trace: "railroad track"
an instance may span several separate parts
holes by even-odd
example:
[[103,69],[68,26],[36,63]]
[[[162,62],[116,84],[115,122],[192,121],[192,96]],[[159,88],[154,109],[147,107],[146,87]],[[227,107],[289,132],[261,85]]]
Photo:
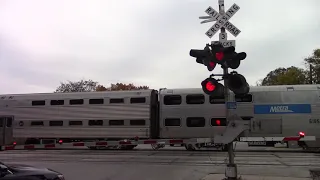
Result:
[[[225,165],[227,153],[223,152],[190,152],[186,151],[182,152],[178,151],[103,151],[64,151],[66,150],[52,151],[43,150],[35,151],[23,151],[9,151],[4,153],[0,153],[0,161],[7,162],[61,162],[65,163],[74,162],[102,163],[121,164],[125,163],[128,164],[143,164],[166,165],[197,166],[210,166],[214,165],[219,166]],[[253,152],[238,152],[235,157],[237,165],[244,166],[268,166],[291,167],[320,167],[320,159],[317,154],[305,153],[287,153],[281,152],[277,153],[263,152],[251,153]]]
[[[165,151],[172,152],[217,152],[226,153],[220,150],[210,149],[202,149],[195,151],[187,151],[184,149],[161,149],[157,150],[149,149],[136,149],[130,150],[110,149],[105,149],[93,150],[85,148],[55,148],[53,149],[40,149],[20,150],[14,150],[0,151],[0,154],[4,152],[8,152],[21,151],[25,152],[44,151],[87,151],[98,152],[102,151],[109,152],[135,152],[139,151],[146,152],[161,152]],[[236,149],[235,152],[276,152],[295,153],[319,153],[319,150],[314,150],[290,149],[241,149]]]

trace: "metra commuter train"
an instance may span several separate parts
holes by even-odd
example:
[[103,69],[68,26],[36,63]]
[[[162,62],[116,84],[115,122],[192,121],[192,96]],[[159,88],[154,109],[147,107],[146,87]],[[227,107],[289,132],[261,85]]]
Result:
[[[62,139],[71,141],[108,140],[130,139],[136,137],[143,139],[207,138],[212,137],[217,133],[221,132],[226,124],[225,117],[226,110],[224,97],[212,97],[204,94],[201,88],[193,89],[173,89],[126,91],[87,92],[69,93],[10,94],[6,95],[0,95],[0,145],[15,142],[20,144],[39,143],[46,139]],[[320,112],[319,91],[320,85],[297,85],[287,86],[269,86],[251,87],[250,94],[242,97],[234,97],[237,104],[236,113],[244,119],[250,121],[251,127],[248,136],[253,137],[271,137],[296,136],[298,132],[303,132],[307,135],[316,137],[316,141],[308,141],[304,145],[310,147],[320,147]]]

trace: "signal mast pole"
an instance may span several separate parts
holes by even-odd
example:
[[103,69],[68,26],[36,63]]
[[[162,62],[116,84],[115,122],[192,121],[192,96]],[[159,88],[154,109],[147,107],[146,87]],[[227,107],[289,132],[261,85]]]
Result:
[[[227,165],[225,174],[226,174],[228,180],[237,179],[237,168],[235,163],[234,162],[234,158],[233,141],[227,145],[228,152],[229,162]],[[230,111],[227,104],[229,101],[233,101],[231,96],[229,94],[229,89],[227,81],[228,69],[227,67],[223,67],[224,83],[224,94],[226,106],[226,117],[228,124],[230,121]],[[224,3],[224,0],[218,0],[219,8],[219,12],[222,16],[225,12]],[[225,33],[225,29],[223,26],[221,29],[221,33]]]
[[249,129],[248,123],[243,121],[243,119],[239,117],[235,111],[230,109],[236,109],[237,105],[234,100],[234,96],[230,96],[230,89],[236,95],[245,95],[249,93],[250,88],[244,76],[235,71],[230,73],[229,73],[227,68],[236,69],[240,66],[240,61],[246,59],[246,53],[244,52],[239,53],[235,52],[235,40],[227,40],[227,35],[226,30],[236,37],[241,31],[228,21],[240,8],[237,4],[233,4],[225,13],[224,0],[218,0],[219,8],[219,12],[215,10],[210,6],[204,11],[208,16],[202,16],[198,19],[206,19],[200,24],[216,21],[212,27],[205,33],[211,39],[220,29],[219,41],[211,41],[211,50],[208,43],[203,50],[195,49],[190,50],[190,56],[196,58],[197,63],[205,65],[210,72],[219,64],[223,70],[223,75],[224,85],[220,84],[217,79],[216,79],[211,76],[222,76],[219,74],[213,74],[208,78],[201,82],[201,85],[204,92],[209,95],[217,95],[219,96],[224,95],[226,109],[225,116],[226,114],[227,126],[225,131],[221,134],[215,134],[214,139],[214,143],[221,143],[227,146],[229,159],[229,162],[226,167],[225,175],[227,180],[231,180],[238,179],[237,172],[237,167],[234,161],[233,141],[243,132]]

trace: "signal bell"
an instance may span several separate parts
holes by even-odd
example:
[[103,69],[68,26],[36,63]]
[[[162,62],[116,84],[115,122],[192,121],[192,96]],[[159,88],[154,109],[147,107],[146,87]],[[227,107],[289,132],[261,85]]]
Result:
[[201,83],[203,91],[208,95],[215,95],[220,96],[220,95],[222,96],[224,92],[224,86],[217,81],[216,79],[212,78],[208,78],[206,79]]

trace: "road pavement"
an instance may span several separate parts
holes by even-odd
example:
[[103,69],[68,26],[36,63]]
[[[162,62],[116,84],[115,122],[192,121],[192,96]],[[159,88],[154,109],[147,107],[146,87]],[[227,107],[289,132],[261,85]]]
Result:
[[[183,148],[176,147],[172,147],[158,151],[154,151],[149,148],[140,147],[136,150],[131,151],[117,150],[90,150],[86,149],[72,150],[28,150],[6,151],[0,152],[0,160],[5,163],[20,163],[51,168],[64,174],[67,180],[83,180],[87,179],[98,180],[164,180],[181,180],[210,179],[207,174],[214,173],[224,173],[227,156],[227,152],[211,151],[182,151]],[[303,178],[310,177],[309,169],[320,167],[320,161],[319,154],[313,153],[287,152],[235,152],[239,175],[262,175],[288,177],[298,177]]]

